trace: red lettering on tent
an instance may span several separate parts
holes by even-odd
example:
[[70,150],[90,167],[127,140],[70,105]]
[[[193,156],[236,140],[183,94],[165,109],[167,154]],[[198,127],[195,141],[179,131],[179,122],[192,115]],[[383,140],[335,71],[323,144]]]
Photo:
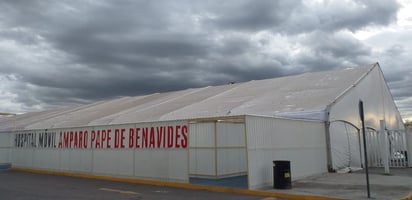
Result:
[[101,148],[100,141],[100,130],[97,130],[96,135],[95,148]]
[[135,129],[131,128],[129,130],[129,148],[133,148],[134,146],[134,130]]
[[167,141],[166,134],[166,127],[165,126],[161,128],[163,128],[163,131],[164,129],[162,136],[163,134],[163,148],[166,148],[166,142],[167,144],[166,139]]
[[147,148],[148,146],[148,137],[149,131],[148,133],[148,128],[142,128],[142,148]]
[[135,141],[137,142],[135,142],[136,148],[140,148],[140,146],[139,141],[140,137],[139,133],[141,129],[140,128],[136,128],[136,137],[135,135],[136,139]]
[[91,148],[95,147],[94,146],[95,141],[96,137],[96,132],[93,130],[92,129],[91,136]]
[[156,127],[157,133],[157,146],[155,147],[160,148],[161,148],[161,146],[163,138],[164,127]]
[[182,125],[182,133],[183,139],[182,137],[181,144],[182,148],[187,148],[187,136],[188,128],[185,124],[183,127]]
[[150,139],[149,148],[154,148],[155,146],[155,133],[154,129],[155,131],[154,127],[151,127],[150,130]]
[[70,136],[69,144],[70,149],[72,147],[73,137],[73,131],[70,131],[70,135],[69,138]]
[[180,148],[180,143],[179,145],[180,140],[179,142],[180,135],[179,134],[181,126],[176,126],[175,136],[176,134],[175,141],[175,146],[176,148]]
[[62,138],[62,133],[60,130],[60,134],[59,141],[58,148],[62,148],[62,144],[63,140],[62,142],[63,136]]
[[106,134],[106,130],[102,130],[101,135],[101,147],[104,148],[104,142],[106,141],[107,135]]
[[83,148],[85,148],[85,150],[88,146],[87,147],[88,143],[88,132],[87,129],[84,133],[83,141],[84,139],[83,144]]
[[77,148],[78,146],[78,133],[76,130],[74,133],[74,148]]
[[167,139],[167,146],[168,148],[172,148],[173,146],[173,126],[168,126]]
[[110,141],[111,141],[110,132],[111,134],[111,129],[108,129],[107,131],[107,135],[106,148],[111,148]]
[[114,148],[119,148],[119,140],[120,130],[119,129],[115,129],[115,133],[114,144]]
[[[130,148],[128,149],[137,148],[148,148],[152,149],[157,148],[188,148],[188,134],[189,129],[187,125],[175,125],[173,126],[153,126],[130,128],[111,129],[111,128],[97,130],[91,130],[89,139],[89,132],[85,130],[60,131],[58,136],[54,137],[58,145],[54,145],[54,147],[61,148],[88,149],[87,148],[102,148],[106,149],[115,148]],[[113,143],[110,141],[114,137]],[[112,131],[115,133],[112,135]]]
[[125,129],[123,128],[121,129],[121,133],[120,140],[121,138],[120,143],[121,143],[120,146],[121,148],[125,148],[124,142],[125,138],[124,133],[125,133]]
[[79,131],[78,140],[78,148],[82,148],[83,146],[83,131]]

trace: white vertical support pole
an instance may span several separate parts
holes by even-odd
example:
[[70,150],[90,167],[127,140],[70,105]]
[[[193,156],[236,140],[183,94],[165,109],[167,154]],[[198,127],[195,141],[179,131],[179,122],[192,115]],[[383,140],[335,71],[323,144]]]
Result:
[[215,174],[215,178],[218,178],[219,175],[218,170],[219,170],[218,167],[218,146],[217,142],[218,144],[217,137],[217,125],[218,121],[217,119],[214,123],[214,152],[215,170],[214,168]]
[[15,146],[15,139],[14,141],[15,136],[14,131],[12,132],[6,133],[9,135],[9,139],[8,154],[8,160],[9,160],[8,162],[12,164],[12,159],[13,161],[12,154],[13,149]]
[[397,138],[398,134],[397,134],[396,130],[390,130],[392,131],[388,131],[390,136],[391,142],[389,154],[390,157],[389,158],[391,163],[393,167],[398,167],[399,160],[395,158],[395,153],[397,150],[397,143],[398,145]]
[[389,153],[388,140],[385,128],[386,126],[385,122],[384,120],[380,120],[380,138],[383,144],[381,153],[383,161],[384,168],[385,174],[389,174],[390,173],[389,166]]
[[407,153],[407,158],[408,164],[407,162],[408,167],[412,167],[412,158],[411,160],[412,152],[412,138],[411,134],[412,134],[410,131],[410,127],[408,125],[405,130],[406,136]]
[[407,165],[407,161],[405,155],[405,154],[407,150],[406,137],[406,133],[407,135],[406,131],[400,131],[401,148],[400,149],[401,154],[404,155],[401,159],[401,167],[406,167]]

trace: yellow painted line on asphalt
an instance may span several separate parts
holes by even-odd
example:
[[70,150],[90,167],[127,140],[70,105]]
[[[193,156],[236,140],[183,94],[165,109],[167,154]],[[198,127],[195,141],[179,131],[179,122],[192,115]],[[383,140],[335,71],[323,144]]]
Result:
[[138,193],[131,191],[127,191],[115,189],[107,188],[99,188],[98,190],[111,192],[115,192],[123,194],[134,195],[140,195],[140,193]]
[[157,186],[170,187],[187,189],[196,190],[204,190],[214,192],[230,193],[243,195],[247,195],[278,198],[293,200],[339,200],[339,198],[326,197],[320,196],[315,196],[292,194],[280,193],[269,191],[265,191],[242,189],[238,189],[221,187],[198,185],[187,183],[182,183],[170,182],[147,180],[143,180],[128,178],[111,177],[105,176],[100,176],[88,174],[84,174],[65,172],[52,171],[35,169],[22,168],[12,167],[12,171],[26,172],[31,173],[44,174],[53,175],[74,177],[99,180],[121,182],[129,183],[150,185]]

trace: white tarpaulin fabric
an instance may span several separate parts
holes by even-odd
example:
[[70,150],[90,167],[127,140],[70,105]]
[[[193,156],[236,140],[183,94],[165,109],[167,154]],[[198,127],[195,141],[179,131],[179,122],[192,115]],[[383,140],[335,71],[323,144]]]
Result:
[[341,94],[349,88],[375,65],[361,67],[351,68],[342,70],[308,73],[292,76],[233,84],[184,90],[175,92],[161,93],[135,97],[127,97],[85,105],[63,109],[18,115],[15,124],[8,119],[0,119],[0,131],[12,130],[14,126],[19,130],[42,129],[117,124],[158,121],[228,116],[245,115],[276,116],[290,118],[325,120],[325,108]]
[[330,124],[330,131],[331,149],[332,157],[333,169],[338,170],[349,170],[357,169],[361,168],[362,164],[361,145],[360,134],[357,128],[354,127],[347,123],[343,122],[334,122]]
[[[333,170],[339,170],[345,168],[360,168],[362,161],[361,151],[363,150],[362,136],[358,132],[362,127],[359,115],[359,101],[362,100],[364,105],[365,129],[376,130],[380,130],[380,120],[385,120],[386,129],[391,130],[400,130],[404,128],[400,113],[396,107],[395,103],[378,64],[368,72],[339,98],[329,106],[329,117],[330,126],[329,130],[332,164]],[[345,124],[338,124],[339,121]]]

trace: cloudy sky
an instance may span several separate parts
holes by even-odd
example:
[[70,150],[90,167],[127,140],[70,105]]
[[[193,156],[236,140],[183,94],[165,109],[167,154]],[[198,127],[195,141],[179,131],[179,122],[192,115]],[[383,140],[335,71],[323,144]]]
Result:
[[154,1],[144,0],[117,1],[91,0],[1,0],[0,8],[0,112],[21,113],[74,105],[123,96],[131,96],[190,88],[224,84],[233,81],[238,82],[283,76],[305,72],[343,68],[379,62],[403,118],[412,117],[412,0],[393,1],[389,0],[306,0],[227,0],[223,1],[163,0]]

